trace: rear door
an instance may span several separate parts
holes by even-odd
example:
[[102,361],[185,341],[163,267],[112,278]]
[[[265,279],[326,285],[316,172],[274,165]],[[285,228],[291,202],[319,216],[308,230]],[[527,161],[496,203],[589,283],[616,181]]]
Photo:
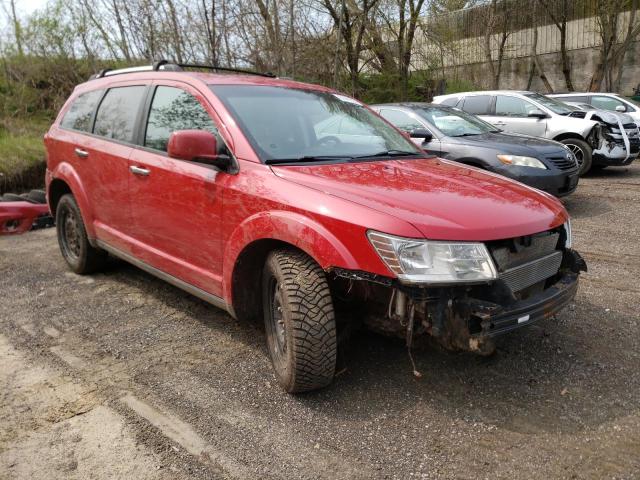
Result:
[[494,114],[484,119],[507,132],[523,134],[540,137],[544,137],[546,132],[546,119],[542,119],[535,117],[528,117],[529,113],[535,110],[541,110],[536,105],[524,99],[514,96],[500,94],[496,96],[495,101]]
[[216,135],[221,149],[226,149],[217,127],[219,120],[203,95],[192,87],[181,82],[162,82],[154,84],[146,106],[143,121],[144,129],[140,133],[139,142],[141,146],[132,153],[130,160],[129,182],[132,205],[131,231],[135,242],[135,256],[158,269],[217,296],[221,296],[222,249],[221,240],[222,188],[220,184],[223,177],[228,175],[209,165],[170,158],[167,154],[167,145],[171,132],[179,130],[197,129],[210,131]]
[[139,116],[147,87],[143,84],[119,84],[106,91],[98,107],[94,120],[92,137],[77,148],[76,153],[82,159],[84,171],[83,182],[94,216],[97,237],[120,249],[129,250],[128,233],[131,221],[130,210],[128,161],[136,135]]

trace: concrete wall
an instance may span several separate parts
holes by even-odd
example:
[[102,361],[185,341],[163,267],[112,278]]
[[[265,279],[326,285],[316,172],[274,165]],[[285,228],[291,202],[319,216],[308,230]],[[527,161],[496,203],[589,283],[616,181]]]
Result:
[[[598,61],[599,47],[593,47],[568,51],[572,68],[572,79],[575,89],[579,91],[587,89]],[[500,85],[500,89],[526,89],[530,67],[530,58],[525,57],[504,59]],[[455,78],[469,81],[481,88],[491,88],[492,81],[487,63],[475,63],[464,65],[454,66],[446,68],[447,78]],[[631,95],[634,89],[640,82],[640,42],[633,42],[626,54],[620,93],[626,95]],[[538,55],[548,79],[555,91],[565,91],[566,87],[562,73],[561,58],[559,52]],[[537,74],[533,81],[531,89],[535,91],[546,92],[545,86]]]

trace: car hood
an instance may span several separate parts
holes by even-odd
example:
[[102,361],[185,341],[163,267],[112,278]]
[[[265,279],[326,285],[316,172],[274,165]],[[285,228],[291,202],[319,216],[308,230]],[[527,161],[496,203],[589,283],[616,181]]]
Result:
[[566,154],[566,149],[559,143],[546,139],[524,135],[507,133],[488,133],[459,137],[447,137],[449,141],[457,144],[473,146],[475,148],[489,148],[507,154],[511,154],[531,156],[537,158],[549,155],[559,154],[563,155]]
[[418,229],[426,238],[438,240],[456,240],[485,241],[522,236],[540,232],[563,224],[568,216],[563,206],[557,199],[540,191],[498,175],[436,158],[427,158],[300,166],[271,166],[274,173],[284,179],[370,208],[408,222]]

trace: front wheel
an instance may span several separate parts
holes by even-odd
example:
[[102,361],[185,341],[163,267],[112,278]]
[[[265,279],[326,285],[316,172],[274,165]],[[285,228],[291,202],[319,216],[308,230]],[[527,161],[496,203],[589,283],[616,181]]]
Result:
[[572,152],[575,156],[578,164],[579,170],[578,172],[581,177],[590,170],[592,163],[592,150],[588,143],[583,140],[575,138],[569,138],[560,141],[565,144]]
[[289,393],[309,391],[324,387],[331,383],[335,374],[337,350],[336,328],[334,310],[328,282],[325,273],[316,262],[304,253],[292,250],[277,250],[270,253],[264,266],[262,283],[263,305],[267,343],[273,366],[279,383]]

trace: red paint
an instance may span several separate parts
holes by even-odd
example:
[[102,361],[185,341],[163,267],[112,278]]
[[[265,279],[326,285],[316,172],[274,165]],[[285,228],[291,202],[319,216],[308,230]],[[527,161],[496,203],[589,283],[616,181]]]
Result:
[[28,202],[17,201],[15,202],[0,202],[0,235],[20,234],[30,230],[35,220],[42,215],[46,215],[49,211],[48,205],[44,204],[35,204]]
[[[70,102],[66,104],[45,139],[48,152],[48,186],[54,178],[65,181],[77,198],[90,236],[102,240],[170,274],[222,298],[231,305],[231,279],[238,256],[247,245],[267,238],[289,243],[310,254],[323,268],[340,267],[393,276],[367,241],[366,231],[370,229],[406,237],[476,241],[523,236],[559,226],[569,217],[557,199],[503,177],[438,159],[408,159],[325,165],[293,166],[270,166],[262,164],[224,106],[206,86],[213,83],[242,83],[324,90],[329,89],[285,80],[258,77],[164,72],[147,72],[103,78],[79,85],[70,100],[84,91],[118,85],[157,85],[178,86],[195,95],[209,113],[238,161],[238,174],[223,173],[203,164],[187,162],[140,147],[117,144],[94,136],[61,129],[58,125]],[[150,176],[131,175],[130,166],[149,169]],[[89,152],[88,158],[79,158],[73,151],[77,146]]]

